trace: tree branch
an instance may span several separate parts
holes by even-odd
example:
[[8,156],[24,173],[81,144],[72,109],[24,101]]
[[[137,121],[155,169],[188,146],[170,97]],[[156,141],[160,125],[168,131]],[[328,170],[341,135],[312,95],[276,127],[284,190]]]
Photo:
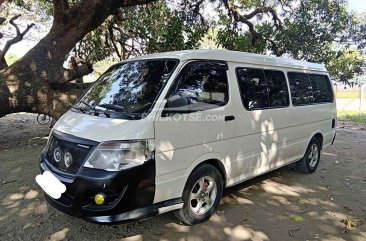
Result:
[[69,5],[68,0],[53,0],[54,12],[54,21],[58,23],[63,24],[67,22],[66,15],[67,10],[69,9]]
[[88,26],[90,29],[90,31],[93,30],[102,24],[110,15],[114,15],[119,8],[129,7],[134,6],[146,4],[153,2],[158,0],[102,0],[104,1],[96,0],[92,0],[88,1],[83,1],[79,4],[76,5],[68,10],[68,14],[75,16],[72,21],[77,26],[81,21],[84,22],[85,18],[92,20]]
[[87,63],[85,63],[72,69],[64,69],[64,74],[63,79],[60,80],[56,82],[52,82],[55,83],[60,84],[64,84],[76,79],[80,78],[93,72],[94,71],[91,64]]
[[[281,30],[282,28],[282,22],[278,17],[277,13],[276,12],[273,8],[269,7],[259,7],[247,14],[241,14],[238,7],[233,4],[228,0],[222,0],[229,13],[229,15],[233,17],[235,21],[235,22],[239,22],[243,23],[247,25],[252,36],[252,44],[254,45],[257,41],[261,37],[267,41],[270,40],[264,37],[255,30],[254,25],[250,20],[259,14],[265,14],[263,13],[271,14],[272,18],[272,19],[277,30]],[[273,40],[271,43],[274,44]]]
[[278,55],[278,57],[283,55],[283,51],[280,49],[275,41],[269,38],[265,37],[264,38],[265,40],[271,44],[272,48],[272,50],[277,57]]
[[13,44],[15,44],[23,40],[23,38],[28,32],[35,24],[33,23],[29,24],[26,29],[22,32],[20,30],[18,26],[14,21],[20,17],[22,15],[17,15],[13,17],[12,17],[9,22],[16,30],[16,34],[17,34],[14,38],[7,41],[3,49],[0,53],[0,60],[3,59],[4,59],[5,55]]
[[110,23],[108,27],[109,36],[114,49],[120,61],[121,59],[122,61],[122,57],[121,54],[120,54],[117,46],[115,42],[115,38],[113,30],[113,23]]
[[78,66],[76,69],[65,69],[62,67],[64,58],[84,36],[99,27],[109,16],[114,15],[119,8],[146,4],[157,0],[95,0],[81,1],[78,3],[70,6],[67,4],[67,0],[53,0],[54,12],[54,18],[53,25],[50,31],[55,34],[49,36],[52,42],[52,46],[48,46],[47,58],[52,61],[52,66],[48,71],[47,77],[50,84],[58,84],[67,83],[75,79],[92,72],[91,66],[87,65]]
[[17,36],[21,34],[18,26],[14,21],[20,17],[22,15],[18,14],[20,15],[17,15],[11,18],[9,22],[10,22],[10,23],[16,30],[16,32]]

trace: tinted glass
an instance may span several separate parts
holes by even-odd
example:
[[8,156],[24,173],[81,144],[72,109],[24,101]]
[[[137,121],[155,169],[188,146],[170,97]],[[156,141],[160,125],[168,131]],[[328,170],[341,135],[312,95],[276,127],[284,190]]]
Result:
[[285,107],[289,106],[289,98],[288,93],[287,82],[284,73],[280,71],[266,70],[265,71],[265,77],[267,82],[270,106],[271,107]]
[[118,117],[122,118],[130,116],[141,118],[143,113],[147,113],[151,107],[165,83],[169,78],[170,75],[174,70],[178,62],[177,60],[138,60],[124,63],[117,65],[105,72],[76,105],[77,108],[81,108],[91,110],[95,113],[101,113],[101,115],[109,117]]
[[302,73],[289,72],[288,74],[291,93],[292,97],[292,101],[293,105],[303,105],[310,104],[314,103],[311,84],[309,80],[308,74]]
[[269,102],[268,95],[267,86],[263,70],[257,69],[241,68],[237,68],[237,76],[239,84],[240,91],[242,96],[242,100],[245,108],[249,110],[255,109],[268,108],[269,106]]
[[316,103],[333,102],[333,94],[331,85],[328,76],[324,75],[310,74],[309,76],[312,87],[314,99],[315,104]]
[[176,85],[170,95],[168,103],[168,109],[177,111],[181,110],[192,111],[197,111],[210,109],[225,105],[228,101],[229,97],[228,88],[228,83],[226,69],[221,65],[208,61],[201,62],[193,62],[188,64],[181,72],[177,80]]

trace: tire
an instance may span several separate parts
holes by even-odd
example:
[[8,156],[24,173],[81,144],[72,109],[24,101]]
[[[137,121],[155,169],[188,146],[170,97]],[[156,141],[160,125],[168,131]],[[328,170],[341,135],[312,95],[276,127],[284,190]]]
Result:
[[214,213],[221,199],[223,191],[223,181],[222,177],[220,173],[214,166],[207,164],[203,164],[197,168],[193,171],[188,179],[184,189],[182,198],[184,202],[183,207],[175,212],[175,214],[184,224],[189,225],[193,225],[204,222],[210,218]]
[[320,160],[321,144],[318,138],[314,137],[313,137],[310,142],[305,153],[304,157],[296,163],[296,168],[299,172],[307,174],[313,173],[317,168],[319,164]]

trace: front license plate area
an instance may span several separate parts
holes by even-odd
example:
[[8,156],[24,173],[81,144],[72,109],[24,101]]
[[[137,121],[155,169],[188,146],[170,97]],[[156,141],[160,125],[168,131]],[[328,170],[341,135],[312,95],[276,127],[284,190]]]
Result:
[[66,190],[66,186],[60,181],[49,171],[46,171],[42,174],[37,175],[35,179],[36,181],[46,194],[50,196],[54,199],[59,199],[61,196]]

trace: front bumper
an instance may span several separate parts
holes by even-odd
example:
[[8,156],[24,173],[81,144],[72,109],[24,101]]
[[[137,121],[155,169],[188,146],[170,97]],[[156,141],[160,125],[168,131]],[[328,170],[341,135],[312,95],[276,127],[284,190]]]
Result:
[[[51,171],[66,187],[66,192],[58,199],[54,199],[45,194],[47,200],[50,205],[62,212],[91,222],[104,223],[127,222],[145,218],[158,214],[159,205],[153,205],[155,190],[155,161],[151,160],[140,166],[126,170],[117,172],[109,172],[102,170],[81,167],[81,170],[74,176],[63,175],[59,172],[55,172],[51,165],[47,162],[42,153],[40,163],[40,170],[42,174],[45,171]],[[94,202],[94,195],[100,192],[104,193],[106,197],[106,202],[102,205],[96,205]]]

